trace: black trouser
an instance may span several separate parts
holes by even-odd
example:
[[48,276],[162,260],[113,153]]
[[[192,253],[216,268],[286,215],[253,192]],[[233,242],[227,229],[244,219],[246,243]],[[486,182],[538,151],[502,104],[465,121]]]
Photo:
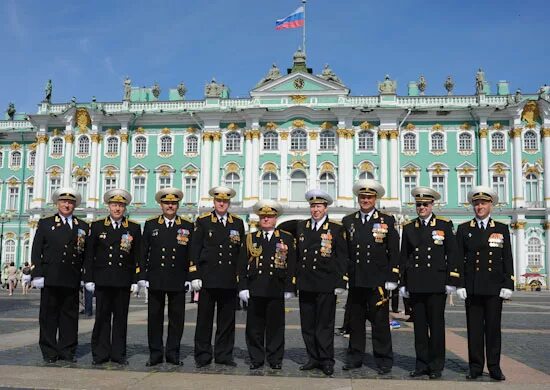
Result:
[[309,360],[324,366],[334,366],[334,333],[335,321],[336,297],[333,292],[327,293],[318,292],[300,291],[299,294],[301,329]]
[[344,318],[342,326],[342,330],[346,333],[349,333],[350,329],[351,306],[351,292],[352,291],[348,290],[348,294],[346,300],[345,307]]
[[91,292],[84,288],[84,311],[86,315],[91,316],[93,315],[93,292]]
[[96,301],[96,311],[95,322],[92,334],[91,344],[93,360],[99,363],[110,360],[121,363],[126,360],[127,325],[130,294],[130,287],[96,287],[95,291]]
[[445,320],[444,311],[447,297],[445,293],[411,293],[411,303],[414,314],[414,328],[416,359],[416,371],[426,371],[439,373],[443,370],[445,361]]
[[[150,363],[163,362],[164,356],[168,362],[178,362],[180,358],[180,345],[184,327],[185,309],[185,291],[169,291],[148,289],[148,339],[150,354]],[[163,345],[164,311],[166,295],[168,298],[168,328],[165,351]]]
[[200,291],[195,337],[195,344],[194,353],[196,362],[202,364],[212,361],[212,347],[211,343],[213,327],[213,322],[215,307],[217,304],[216,323],[217,328],[216,330],[214,352],[215,361],[221,363],[232,361],[235,335],[235,301],[236,289],[203,288]]
[[246,331],[246,341],[251,362],[256,363],[264,363],[265,358],[270,365],[282,363],[284,352],[284,336],[285,324],[284,301],[283,297],[278,298],[268,297],[250,297],[248,304]]
[[394,289],[396,290],[391,291],[391,308],[392,312],[397,313],[399,312],[398,305],[399,307],[399,289]]
[[378,367],[383,368],[391,368],[393,364],[392,342],[389,324],[389,305],[387,301],[379,306],[375,306],[381,297],[378,289],[357,287],[352,289],[351,316],[350,347],[348,353],[349,364],[358,365],[362,364],[365,349],[366,339],[366,329],[365,327],[367,318],[371,322],[372,332],[372,343],[374,360]]
[[469,295],[466,301],[467,329],[468,329],[468,343],[469,365],[470,373],[477,374],[482,374],[485,362],[485,353],[487,360],[487,365],[489,372],[500,373],[501,335],[501,330],[502,298],[496,295],[492,296],[473,295]]
[[45,286],[41,291],[41,296],[39,318],[40,331],[39,340],[39,345],[44,359],[54,359],[58,358],[70,360],[74,357],[76,350],[78,339],[79,290],[78,288],[58,287]]

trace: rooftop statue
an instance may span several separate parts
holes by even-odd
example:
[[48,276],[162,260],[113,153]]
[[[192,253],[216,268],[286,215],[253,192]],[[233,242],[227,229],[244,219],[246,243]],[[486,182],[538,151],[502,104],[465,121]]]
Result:
[[14,120],[14,118],[16,111],[14,103],[9,102],[8,109],[6,110],[9,120]]
[[71,107],[76,107],[77,100],[75,96],[74,95],[71,99]]
[[229,87],[222,83],[221,86],[221,91],[219,97],[223,99],[228,99],[230,96],[230,91]]
[[51,79],[49,79],[46,84],[45,88],[44,89],[45,95],[44,102],[51,103],[51,99],[52,93],[53,88]]
[[514,98],[514,99],[516,103],[520,103],[523,99],[522,93],[521,89],[518,88],[515,93]]
[[454,83],[451,76],[448,76],[444,84],[444,86],[447,91],[447,95],[452,95],[452,91],[454,87]]
[[539,90],[539,97],[545,100],[549,100],[548,99],[550,92],[550,86],[549,86],[546,84],[544,84]]
[[187,89],[184,84],[183,82],[182,82],[178,84],[177,89],[178,94],[181,98],[185,98],[184,97],[187,91]]
[[151,89],[153,96],[158,99],[158,98],[160,95],[161,90],[160,87],[156,81],[155,83]]
[[124,81],[124,96],[123,100],[126,101],[130,101],[131,97],[131,79],[128,77],[126,77]]
[[266,76],[255,86],[259,87],[265,84],[281,77],[281,74],[279,69],[275,63],[273,63],[271,68],[268,72]]
[[222,85],[218,84],[215,79],[216,78],[212,78],[211,82],[206,85],[205,88],[205,97],[210,98],[217,98],[221,96],[222,92]]
[[391,80],[389,75],[386,75],[384,81],[378,83],[378,90],[380,94],[395,94],[396,92],[396,82],[395,80]]
[[418,82],[417,83],[418,90],[420,91],[420,95],[424,95],[427,85],[427,83],[423,75],[421,75]]
[[301,63],[305,64],[306,62],[306,56],[304,52],[303,52],[301,48],[297,48],[299,49],[294,53],[293,60],[294,63]]
[[328,64],[325,64],[324,68],[320,77],[328,81],[336,82],[337,83],[342,84],[341,80],[339,78],[332,70],[329,66]]
[[476,84],[476,94],[479,94],[484,93],[485,74],[481,68],[479,68],[476,74],[476,80],[475,78]]

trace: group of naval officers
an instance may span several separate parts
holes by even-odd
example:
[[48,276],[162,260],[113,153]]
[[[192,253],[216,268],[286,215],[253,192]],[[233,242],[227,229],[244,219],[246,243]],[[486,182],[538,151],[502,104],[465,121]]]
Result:
[[[478,186],[469,191],[468,198],[474,210],[474,218],[460,225],[455,233],[452,221],[432,212],[441,195],[429,187],[417,187],[412,190],[418,217],[403,225],[401,240],[394,217],[376,208],[376,204],[386,191],[376,180],[358,180],[353,187],[360,209],[337,222],[328,218],[328,209],[333,201],[329,194],[319,189],[309,190],[305,195],[312,217],[298,222],[292,233],[277,227],[277,220],[284,210],[275,200],[259,200],[252,208],[259,218],[257,231],[246,233],[242,219],[229,212],[234,189],[220,186],[210,189],[214,210],[198,217],[195,223],[177,214],[183,191],[166,187],[155,194],[162,213],[146,222],[142,232],[139,224],[126,218],[126,208],[133,198],[123,189],[108,190],[103,197],[109,215],[89,224],[72,214],[82,198],[74,188],[60,188],[51,196],[58,213],[39,221],[32,249],[33,285],[41,290],[39,345],[45,362],[61,360],[75,362],[78,330],[79,289],[81,284],[96,296],[96,312],[91,341],[93,364],[100,365],[109,361],[127,365],[127,330],[130,292],[145,286],[149,291],[147,332],[149,351],[148,367],[166,363],[181,365],[180,346],[184,324],[186,290],[200,291],[194,343],[195,364],[199,368],[215,363],[234,367],[233,351],[235,338],[235,296],[248,303],[246,337],[251,371],[267,365],[274,370],[282,369],[285,335],[285,301],[298,296],[302,335],[309,359],[299,370],[320,369],[327,377],[334,373],[334,337],[336,298],[348,289],[348,308],[350,312],[350,338],[344,370],[352,370],[363,366],[366,340],[366,321],[371,322],[373,355],[379,376],[391,373],[394,360],[389,322],[389,295],[394,289],[410,301],[414,315],[415,368],[410,377],[441,378],[445,360],[445,307],[447,294],[455,293],[465,301],[468,335],[469,380],[481,377],[486,363],[491,379],[505,381],[500,365],[502,303],[511,297],[514,286],[513,264],[508,226],[491,218],[492,206],[498,202],[498,195],[490,187]],[[167,338],[163,338],[165,302],[168,315]],[[216,312],[216,332],[212,346],[213,323]]]

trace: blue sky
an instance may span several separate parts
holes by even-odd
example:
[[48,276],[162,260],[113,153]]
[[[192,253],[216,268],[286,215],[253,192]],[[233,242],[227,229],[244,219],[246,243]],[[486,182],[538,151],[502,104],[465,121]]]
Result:
[[[275,20],[287,15],[300,5],[300,0],[189,0],[77,1],[1,0],[0,5],[0,110],[5,111],[9,102],[14,102],[19,112],[35,113],[47,79],[53,79],[53,102],[68,102],[73,95],[80,101],[90,101],[94,94],[99,101],[121,101],[123,93],[123,79],[130,75],[134,86],[150,86],[157,81],[162,89],[161,98],[167,99],[169,89],[184,81],[188,89],[187,99],[202,99],[204,84],[213,77],[229,86],[233,97],[245,97],[275,61],[282,70],[291,65],[292,55],[301,43],[301,29],[278,31],[274,29]],[[544,83],[550,84],[550,47],[548,40],[550,1],[546,0],[384,0],[307,0],[307,43],[308,65],[318,74],[327,62],[355,95],[375,95],[377,83],[387,73],[398,82],[398,94],[406,94],[408,83],[423,73],[428,83],[426,94],[444,94],[443,81],[451,74],[456,82],[455,94],[473,94],[475,71],[482,66],[494,92],[497,80],[509,80],[512,91],[520,87],[524,93],[535,92]]]

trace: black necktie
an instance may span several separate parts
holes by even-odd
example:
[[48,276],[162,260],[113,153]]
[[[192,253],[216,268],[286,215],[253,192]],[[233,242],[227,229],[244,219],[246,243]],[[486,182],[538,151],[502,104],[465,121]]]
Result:
[[313,226],[313,230],[316,231],[317,229],[317,223],[318,222],[314,221]]
[[480,228],[481,230],[485,230],[485,225],[483,221],[480,221]]
[[426,220],[422,221],[424,222],[424,226],[428,226],[428,221]]
[[264,231],[264,240],[269,241],[268,233]]
[[173,221],[169,221],[168,226],[170,229],[173,225]]
[[219,222],[225,226],[225,218],[224,217],[220,217]]
[[116,222],[115,225],[115,230],[118,230],[120,227],[120,222]]

